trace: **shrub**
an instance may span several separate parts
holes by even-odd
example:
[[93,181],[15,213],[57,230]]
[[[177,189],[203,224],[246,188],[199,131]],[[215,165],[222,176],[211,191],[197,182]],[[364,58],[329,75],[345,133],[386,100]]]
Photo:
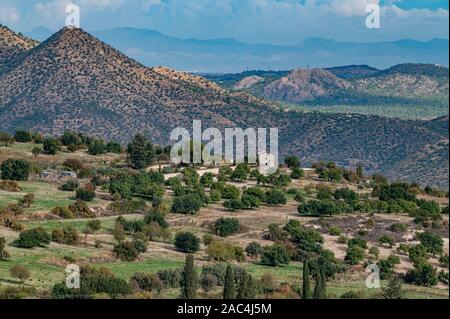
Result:
[[106,150],[108,153],[112,153],[119,154],[122,152],[122,147],[119,143],[111,141],[109,142],[108,142],[106,146]]
[[384,235],[379,238],[379,242],[384,245],[388,245],[391,249],[395,244],[395,242],[394,238],[388,235]]
[[260,205],[260,199],[257,197],[252,195],[244,194],[241,200],[243,210],[244,209],[254,209],[259,207]]
[[114,252],[117,258],[126,261],[133,261],[137,259],[139,255],[139,253],[135,246],[134,242],[130,241],[122,241],[124,242],[120,242],[114,246],[113,252]]
[[50,244],[51,240],[51,236],[43,228],[39,227],[40,228],[36,228],[22,231],[19,236],[19,239],[15,242],[18,247],[25,248],[43,247],[44,246]]
[[206,251],[210,260],[221,261],[225,261],[234,260],[236,257],[235,251],[235,247],[229,243],[220,241],[215,241],[208,246]]
[[236,186],[230,185],[224,185],[222,189],[221,190],[222,198],[227,199],[238,199],[240,195],[240,190]]
[[332,226],[334,227],[330,227],[329,231],[330,235],[335,236],[340,236],[342,234],[342,230],[341,228],[337,226]]
[[211,234],[210,234],[206,234],[204,235],[202,240],[204,245],[207,246],[209,246],[212,242],[213,244],[214,238]]
[[447,254],[443,254],[439,259],[439,263],[444,267],[449,268],[449,255]]
[[28,180],[29,175],[31,171],[31,166],[29,162],[25,160],[15,159],[8,159],[3,162],[0,167],[1,171],[1,178],[5,180],[22,181]]
[[342,188],[337,190],[336,190],[333,195],[336,200],[341,200],[341,199],[348,203],[350,203],[355,202],[359,200],[359,196],[358,195],[355,191],[351,190],[348,188]]
[[306,203],[301,203],[298,207],[298,211],[301,215],[320,216],[327,215],[331,216],[337,214],[342,213],[348,210],[346,203],[330,200],[311,200]]
[[83,165],[79,160],[75,159],[68,159],[63,162],[63,165],[68,168],[77,171],[75,170],[79,170],[83,168]]
[[408,271],[404,279],[408,282],[413,283],[419,286],[425,286],[429,287],[437,285],[439,281],[437,274],[437,270],[431,264],[427,263],[418,263],[420,264],[415,264],[414,269]]
[[256,258],[258,257],[262,254],[263,250],[263,247],[257,242],[250,242],[245,249],[245,251],[249,257]]
[[273,185],[277,187],[281,187],[288,186],[292,181],[289,175],[283,174],[274,174],[269,176],[269,182]]
[[244,208],[243,204],[241,200],[242,199],[232,199],[224,201],[223,205],[224,207],[225,208],[231,211],[236,211]]
[[392,255],[387,258],[388,259],[380,260],[378,264],[380,271],[380,278],[384,280],[390,278],[394,273],[394,266],[400,264],[400,260],[398,256]]
[[236,246],[234,248],[234,256],[236,260],[236,261],[241,262],[245,261],[245,256],[244,249],[242,247]]
[[147,224],[151,224],[149,223],[155,222],[163,229],[167,228],[170,226],[169,225],[162,213],[159,212],[154,210],[154,211],[151,212],[144,217],[144,222]]
[[221,192],[218,190],[211,190],[210,194],[210,198],[211,202],[215,203],[220,201],[222,199]]
[[58,140],[53,138],[46,138],[43,142],[43,149],[44,153],[50,155],[54,155],[59,151],[60,147]]
[[30,278],[31,274],[30,270],[29,270],[25,267],[21,265],[15,265],[10,269],[10,273],[11,277],[19,279],[22,284],[29,278]]
[[200,280],[200,284],[202,288],[205,292],[209,292],[210,291],[217,285],[218,281],[217,277],[212,274],[208,273],[202,273]]
[[64,207],[56,206],[58,207],[54,207],[51,211],[51,215],[52,214],[56,215],[64,219],[71,219],[75,218],[75,214],[70,210],[68,208]]
[[219,168],[219,173],[218,180],[221,181],[228,181],[230,176],[231,176],[232,172],[233,172],[231,168],[227,166],[224,166]]
[[63,191],[74,191],[78,189],[79,188],[79,184],[77,180],[70,180],[61,185],[60,189]]
[[181,276],[181,270],[179,269],[164,269],[166,270],[161,270],[157,272],[157,275],[163,283],[165,288],[179,288],[180,284]]
[[267,191],[265,196],[265,200],[267,204],[272,206],[285,205],[287,202],[287,198],[283,191],[278,189],[273,189],[268,191]]
[[429,258],[427,248],[420,244],[410,247],[408,252],[410,261],[416,264],[426,263],[427,262]]
[[419,239],[421,244],[426,248],[427,252],[435,256],[441,254],[443,251],[444,244],[443,240],[439,236],[428,231],[427,231],[417,235],[418,240]]
[[263,188],[259,187],[247,187],[249,188],[245,188],[243,192],[243,196],[250,196],[258,198],[260,202],[265,202],[266,198],[266,194]]
[[81,299],[92,298],[97,294],[107,294],[111,297],[114,298],[127,295],[131,293],[131,289],[127,282],[116,277],[110,270],[103,268],[96,269],[88,266],[83,266],[81,269],[81,285],[80,289],[71,289],[67,288],[65,283],[58,283],[54,285],[52,292],[52,298],[57,299]]
[[95,191],[93,191],[87,188],[78,188],[76,191],[76,199],[89,202],[90,201],[92,201],[95,197]]
[[199,250],[200,246],[200,239],[196,236],[193,234],[189,232],[181,232],[176,234],[174,244],[177,249],[178,250],[187,253],[193,253]]
[[6,133],[2,132],[0,132],[0,145],[8,147],[9,146],[15,142],[15,138],[10,135]]
[[444,271],[445,270],[441,270],[438,275],[438,278],[439,282],[440,282],[448,286],[449,284],[449,273]]
[[337,240],[337,243],[343,244],[347,244],[349,240],[349,238],[345,236],[341,235]]
[[145,240],[139,239],[134,239],[133,242],[134,246],[138,253],[143,253],[147,252],[147,244],[143,241]]
[[244,181],[248,178],[249,170],[248,166],[245,164],[241,163],[236,166],[235,170],[231,173],[230,178],[234,181]]
[[349,264],[352,265],[356,265],[360,262],[365,258],[365,249],[359,246],[349,246],[347,250],[346,255],[344,260]]
[[1,180],[0,183],[0,190],[3,190],[9,192],[21,192],[22,190],[22,189],[16,181],[5,180]]
[[97,230],[98,232],[101,228],[101,220],[97,219],[94,219],[87,222],[86,227],[89,228],[94,234]]
[[222,237],[226,237],[236,233],[240,230],[240,223],[238,219],[234,218],[221,218],[217,220],[216,220],[214,224],[214,230],[215,234]]
[[15,132],[14,138],[16,142],[24,143],[28,143],[32,141],[32,136],[31,132],[27,131],[19,130]]
[[135,136],[131,142],[127,147],[127,161],[132,168],[137,169],[143,169],[150,165],[154,160],[156,156],[155,150],[153,144],[144,136],[139,134]]
[[302,179],[304,176],[304,171],[302,169],[298,168],[294,168],[291,173],[290,176],[293,179]]
[[129,279],[135,282],[136,282],[139,288],[139,289],[150,292],[155,291],[159,294],[164,287],[164,284],[162,280],[155,274],[140,273],[136,273]]
[[360,238],[353,238],[348,241],[348,245],[349,247],[358,246],[364,249],[367,249],[367,242],[364,240]]
[[374,246],[372,246],[371,248],[370,246],[368,253],[373,256],[377,259],[379,258],[380,252],[379,248]]
[[104,154],[107,152],[107,148],[103,140],[99,139],[96,139],[89,144],[88,150],[88,154],[93,155],[99,155]]
[[391,225],[390,224],[389,229],[390,231],[402,233],[407,231],[407,225],[402,223],[395,223]]
[[29,208],[34,202],[35,198],[34,194],[26,194],[19,200],[19,204],[23,207]]
[[52,231],[52,241],[62,244],[69,245],[76,245],[79,241],[79,236],[78,232],[75,228],[68,226],[68,227],[60,229],[56,229]]
[[200,198],[197,194],[191,194],[187,195],[174,198],[171,210],[172,213],[190,214],[194,214],[199,211],[203,204],[202,200]]
[[10,257],[9,253],[5,250],[6,245],[6,241],[5,238],[1,237],[0,238],[0,261],[4,260]]
[[199,176],[195,169],[187,167],[188,168],[183,169],[182,173],[183,177],[183,181],[187,184],[185,185],[191,186],[196,185],[199,181]]
[[400,253],[407,255],[408,255],[410,247],[410,245],[402,243],[401,242],[397,248],[397,252]]
[[96,217],[95,212],[92,211],[84,201],[78,200],[68,206],[68,208],[76,217],[81,218],[94,218]]
[[288,237],[288,233],[277,224],[269,224],[268,227],[268,235],[266,236],[268,240],[277,241],[283,241],[287,239]]
[[287,156],[286,158],[285,156],[284,163],[285,163],[287,167],[292,168],[296,168],[300,167],[300,161],[297,156]]
[[268,247],[264,247],[263,253],[261,258],[261,262],[266,265],[270,266],[275,267],[282,264],[289,264],[290,258],[290,257],[285,247],[281,245],[277,244]]

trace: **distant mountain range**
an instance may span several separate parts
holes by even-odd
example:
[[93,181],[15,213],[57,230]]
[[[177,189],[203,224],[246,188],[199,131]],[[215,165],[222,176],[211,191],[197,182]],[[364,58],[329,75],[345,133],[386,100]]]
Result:
[[[42,43],[29,48],[30,43],[10,30],[4,31],[9,44],[0,46],[0,55],[5,57],[0,62],[0,130],[12,132],[20,127],[54,135],[59,134],[68,129],[89,133],[100,137],[126,142],[136,133],[144,133],[157,143],[167,145],[170,131],[179,126],[191,129],[193,119],[201,119],[204,127],[215,127],[221,129],[228,127],[279,127],[280,156],[296,153],[305,165],[317,160],[334,161],[346,167],[355,167],[360,162],[368,172],[380,171],[400,179],[404,178],[424,184],[448,187],[448,170],[442,165],[448,162],[448,127],[443,119],[432,121],[411,121],[353,114],[328,114],[278,110],[271,102],[254,97],[247,92],[231,91],[201,77],[163,67],[148,68],[80,29],[66,29],[61,30]],[[305,79],[326,76],[335,89],[345,88],[347,81],[326,70],[304,73]],[[3,54],[5,47],[9,53],[11,47],[15,48],[16,53]],[[409,164],[399,170],[394,169],[402,162]],[[277,72],[268,72],[274,77],[278,76]]]
[[248,71],[237,74],[214,75],[204,74],[205,77],[228,89],[245,91],[259,97],[282,102],[298,104],[329,105],[343,104],[348,105],[393,105],[397,104],[414,105],[431,105],[443,104],[448,110],[449,78],[449,69],[445,67],[427,64],[409,64],[397,65],[385,70],[381,70],[365,65],[354,65],[321,69],[297,69],[287,72]]
[[[231,39],[217,39],[207,40],[183,39],[167,36],[159,32],[147,29],[127,28],[117,28],[103,31],[92,31],[93,35],[131,57],[147,66],[165,66],[184,71],[206,73],[226,73],[239,72],[249,69],[289,70],[300,67],[322,68],[338,65],[367,64],[377,68],[384,69],[399,63],[424,63],[439,64],[448,66],[449,55],[448,46],[448,40],[436,39],[426,42],[410,40],[403,40],[391,42],[358,43],[346,42],[336,42],[332,40],[317,38],[308,38],[298,45],[286,46],[263,44],[250,44]],[[43,41],[53,33],[45,28],[37,28],[26,34],[33,38]]]

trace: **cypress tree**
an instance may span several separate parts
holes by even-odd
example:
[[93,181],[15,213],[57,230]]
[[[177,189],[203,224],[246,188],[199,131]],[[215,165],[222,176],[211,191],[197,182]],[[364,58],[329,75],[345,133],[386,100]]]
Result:
[[238,290],[237,299],[248,299],[250,291],[249,290],[249,276],[245,270],[244,270],[241,277]]
[[181,286],[181,294],[182,298],[189,299],[196,299],[197,284],[198,286],[198,279],[194,264],[194,257],[191,253],[186,256],[186,260],[182,275]]
[[317,274],[315,287],[314,290],[313,295],[313,299],[327,299],[326,292],[326,281],[323,269],[320,269]]
[[321,293],[321,299],[327,299],[327,295],[326,288],[327,290],[326,283],[326,279],[325,272],[323,271],[321,271],[321,278],[322,282],[321,287],[322,288]]
[[256,289],[256,284],[252,276],[250,275],[247,276],[249,277],[248,284],[248,299],[255,299],[256,297],[257,292]]
[[226,272],[223,295],[223,299],[234,299],[235,297],[235,285],[234,272],[231,266],[229,264],[226,271]]
[[305,299],[309,299],[311,298],[310,285],[310,278],[309,263],[307,259],[306,258],[303,264],[303,281],[302,298]]

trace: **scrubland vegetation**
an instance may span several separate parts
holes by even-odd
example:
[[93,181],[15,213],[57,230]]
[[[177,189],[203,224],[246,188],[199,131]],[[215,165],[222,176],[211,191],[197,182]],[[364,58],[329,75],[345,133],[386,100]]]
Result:
[[[1,133],[0,162],[0,298],[210,298],[282,298],[286,299],[365,298],[448,298],[448,191],[402,182],[393,182],[378,174],[368,176],[361,165],[351,168],[342,168],[331,162],[318,162],[304,169],[296,156],[287,156],[275,175],[260,175],[256,165],[245,164],[211,167],[170,165],[168,157],[170,148],[153,145],[146,137],[138,135],[127,146],[68,131],[58,138],[50,138],[21,130],[13,136]],[[68,289],[65,284],[65,269],[70,263],[81,267],[81,289]],[[375,265],[380,269],[381,289],[368,289],[365,285],[367,265]]]

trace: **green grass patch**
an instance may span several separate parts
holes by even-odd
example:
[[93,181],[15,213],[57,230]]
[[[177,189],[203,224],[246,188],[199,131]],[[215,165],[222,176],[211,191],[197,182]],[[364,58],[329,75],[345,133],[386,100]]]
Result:
[[[86,225],[91,219],[75,219],[73,220],[68,219],[64,220],[50,220],[38,221],[22,222],[28,228],[32,228],[41,227],[50,232],[54,229],[59,228],[70,226],[76,229],[81,232],[85,229]],[[112,216],[110,217],[96,218],[101,221],[101,228],[99,233],[108,233],[112,231],[114,227],[117,216]],[[134,220],[143,218],[142,215],[124,215],[123,217],[128,220]]]

